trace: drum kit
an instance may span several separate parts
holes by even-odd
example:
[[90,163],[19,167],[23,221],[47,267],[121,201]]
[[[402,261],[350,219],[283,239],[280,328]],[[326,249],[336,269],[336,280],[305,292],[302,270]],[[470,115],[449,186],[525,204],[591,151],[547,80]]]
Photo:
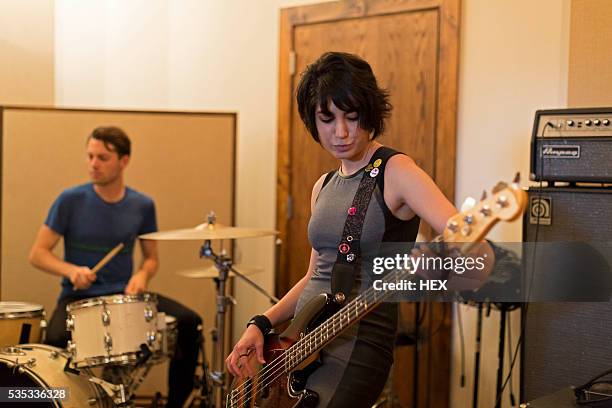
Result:
[[[134,393],[153,366],[172,358],[177,340],[177,323],[174,317],[158,312],[156,294],[144,293],[139,295],[112,295],[85,299],[70,303],[67,307],[66,329],[72,335],[67,347],[63,349],[42,344],[46,326],[43,306],[20,302],[0,302],[0,387],[41,387],[45,389],[68,389],[68,399],[52,400],[54,407],[135,407]],[[275,235],[276,231],[230,227],[216,223],[215,215],[211,212],[207,222],[194,228],[159,232],[143,235],[140,239],[159,240],[203,241],[199,256],[213,261],[215,266],[205,269],[179,271],[179,275],[193,279],[213,279],[216,287],[216,313],[215,324],[211,331],[213,343],[212,370],[208,369],[204,348],[203,336],[200,346],[200,365],[203,373],[194,379],[196,387],[184,406],[222,407],[228,380],[225,373],[224,360],[228,352],[224,336],[227,308],[236,301],[228,294],[228,279],[235,276],[241,278],[274,303],[278,301],[245,275],[261,271],[255,268],[244,268],[242,273],[234,268],[232,258],[222,249],[218,255],[212,248],[212,241],[218,241],[269,236]]]

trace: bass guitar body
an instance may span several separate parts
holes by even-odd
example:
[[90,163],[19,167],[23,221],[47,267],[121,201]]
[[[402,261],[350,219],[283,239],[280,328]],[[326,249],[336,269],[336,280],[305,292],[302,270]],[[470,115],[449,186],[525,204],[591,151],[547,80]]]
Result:
[[307,359],[301,362],[295,369],[287,370],[291,360],[291,347],[307,334],[337,312],[341,308],[332,299],[330,295],[320,294],[307,303],[285,331],[279,335],[273,334],[266,336],[264,347],[264,358],[266,362],[263,366],[258,363],[254,351],[249,354],[248,363],[253,371],[258,375],[241,379],[235,378],[231,390],[226,399],[226,408],[314,408],[318,402],[318,395],[313,391],[306,389],[306,383],[309,375],[321,365],[318,352],[314,353]]

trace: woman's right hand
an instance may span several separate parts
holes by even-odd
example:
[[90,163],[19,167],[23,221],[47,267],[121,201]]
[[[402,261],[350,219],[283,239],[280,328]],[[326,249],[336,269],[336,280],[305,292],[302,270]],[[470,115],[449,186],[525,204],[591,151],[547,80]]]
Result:
[[245,375],[251,377],[255,374],[252,367],[248,363],[252,353],[254,352],[260,364],[265,364],[263,353],[264,337],[257,325],[251,324],[247,328],[238,342],[237,342],[229,356],[225,360],[228,371],[234,376],[243,379]]

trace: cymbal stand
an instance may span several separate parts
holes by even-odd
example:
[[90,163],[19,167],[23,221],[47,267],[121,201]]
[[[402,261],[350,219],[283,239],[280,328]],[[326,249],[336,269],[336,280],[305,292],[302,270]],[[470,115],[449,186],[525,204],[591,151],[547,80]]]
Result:
[[192,407],[195,401],[199,401],[199,406],[202,407],[210,408],[214,406],[212,400],[212,381],[206,356],[205,345],[205,337],[203,333],[203,326],[198,324],[198,329],[199,337],[198,335],[199,351],[198,364],[201,368],[201,374],[197,375],[194,381],[194,387],[191,393],[183,405],[183,408],[188,408]]
[[225,345],[225,316],[228,305],[237,303],[232,297],[227,295],[226,284],[231,266],[232,262],[230,258],[223,254],[217,255],[213,250],[211,244],[211,240],[206,240],[200,251],[200,257],[205,257],[214,261],[216,267],[219,272],[219,276],[215,278],[216,292],[216,308],[215,327],[211,330],[213,345],[212,370],[210,374],[213,385],[213,398],[217,407],[221,407],[225,396],[226,386],[226,378],[224,368],[224,358],[226,354]]
[[271,304],[275,304],[279,302],[279,299],[274,296],[270,295],[267,291],[260,286],[249,278],[235,269],[231,264],[230,266],[230,270],[237,276],[243,280],[255,289],[266,297],[267,297]]
[[226,283],[228,279],[230,271],[268,298],[273,304],[278,302],[277,298],[269,294],[261,287],[243,274],[233,268],[233,262],[231,258],[225,255],[225,250],[220,254],[216,254],[212,248],[211,244],[211,240],[206,240],[200,251],[200,257],[204,257],[213,261],[220,275],[214,279],[216,286],[217,295],[216,300],[216,311],[215,326],[211,331],[213,343],[212,369],[210,376],[214,387],[213,392],[214,399],[216,406],[221,407],[225,398],[226,384],[226,379],[224,367],[224,358],[228,354],[225,345],[225,316],[228,304],[236,304],[235,299],[227,294],[227,288]]

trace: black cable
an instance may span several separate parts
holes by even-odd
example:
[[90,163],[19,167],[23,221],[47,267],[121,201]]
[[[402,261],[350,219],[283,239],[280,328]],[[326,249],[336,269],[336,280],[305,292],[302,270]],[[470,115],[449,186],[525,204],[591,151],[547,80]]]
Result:
[[[508,361],[510,361],[512,357],[511,350],[512,346],[511,323],[511,313],[509,310],[507,313],[507,317],[508,347]],[[513,387],[513,383],[511,380],[509,383],[510,403],[512,407],[516,406],[516,402]]]
[[460,385],[463,389],[465,386],[466,379],[465,358],[465,343],[464,336],[462,319],[461,314],[461,303],[457,303],[457,319],[459,327],[460,340],[461,346],[461,372]]

